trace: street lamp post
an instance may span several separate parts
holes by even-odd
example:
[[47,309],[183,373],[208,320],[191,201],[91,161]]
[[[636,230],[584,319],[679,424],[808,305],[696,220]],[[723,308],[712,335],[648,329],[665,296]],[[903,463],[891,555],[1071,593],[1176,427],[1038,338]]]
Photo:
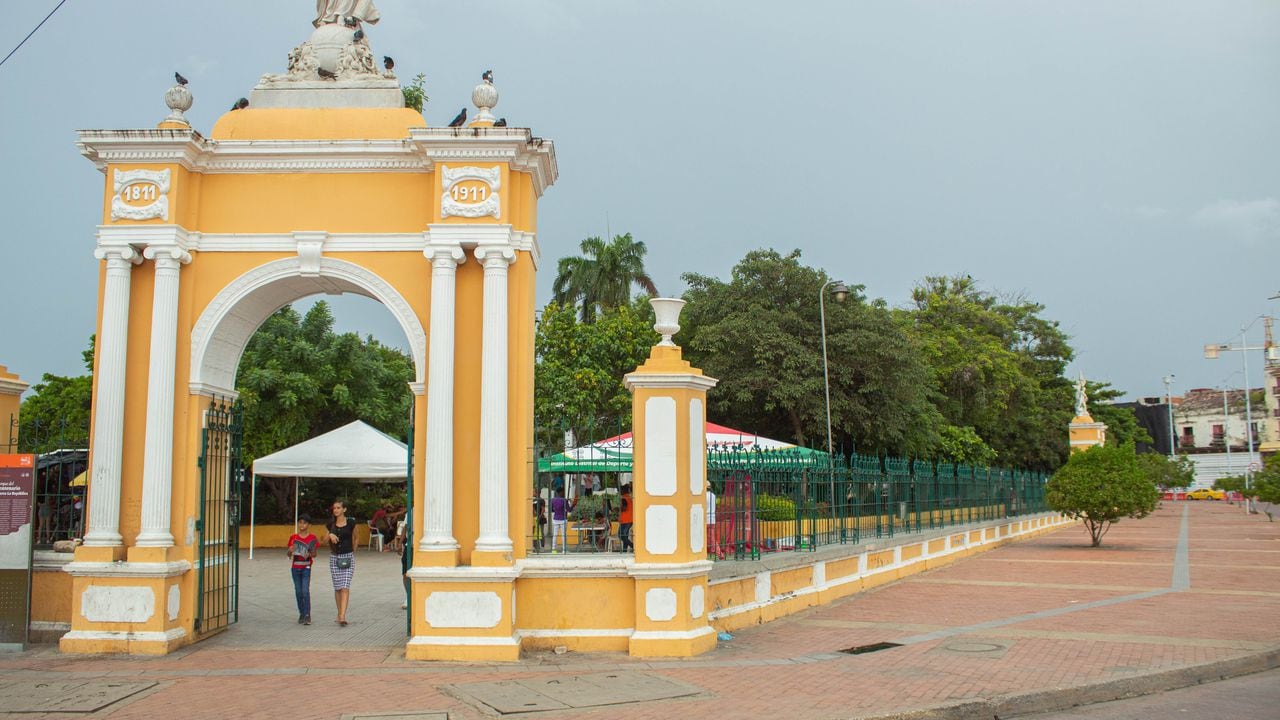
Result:
[[1166,402],[1169,430],[1169,459],[1173,460],[1175,456],[1175,443],[1173,409],[1171,399],[1171,385],[1175,377],[1175,374],[1169,374],[1162,379],[1166,387]]
[[833,448],[828,360],[825,317],[825,294],[828,287],[832,286],[837,302],[843,302],[849,293],[848,288],[843,281],[829,280],[821,286],[819,293],[821,334],[822,342],[825,400],[826,418],[826,426],[829,466],[833,465]]
[[[1228,344],[1205,344],[1204,349],[1204,358],[1209,359],[1216,359],[1221,351],[1237,351],[1241,352],[1244,381],[1244,390],[1246,414],[1246,421],[1245,432],[1247,443],[1247,454],[1245,480],[1245,488],[1247,492],[1251,487],[1252,468],[1254,461],[1253,423],[1252,423],[1250,382],[1248,376],[1247,352],[1257,350],[1265,350],[1264,346],[1247,346],[1246,329],[1241,330],[1241,342],[1239,346],[1235,346]],[[1246,492],[1245,507],[1248,512],[1251,508],[1251,503]]]

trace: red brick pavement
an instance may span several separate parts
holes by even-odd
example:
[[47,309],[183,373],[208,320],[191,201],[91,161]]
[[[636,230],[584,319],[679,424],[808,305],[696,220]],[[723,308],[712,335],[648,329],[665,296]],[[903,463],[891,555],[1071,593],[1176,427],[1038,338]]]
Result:
[[[105,714],[113,720],[180,716],[186,718],[274,718],[284,713],[334,719],[347,712],[448,711],[453,719],[491,716],[449,693],[453,684],[610,671],[624,684],[629,673],[665,675],[704,689],[694,698],[603,707],[564,714],[582,718],[637,719],[779,717],[798,720],[876,715],[1038,690],[1065,688],[1237,658],[1280,647],[1280,525],[1218,502],[1168,503],[1149,518],[1116,524],[1099,548],[1090,548],[1084,531],[1072,527],[1008,546],[823,607],[742,631],[707,655],[684,661],[646,662],[619,655],[532,655],[514,665],[427,664],[404,661],[402,650],[298,652],[194,646],[166,658],[73,657],[42,649],[0,659],[0,670],[10,679],[72,680],[96,678],[162,680],[160,687]],[[1183,509],[1188,506],[1191,589],[1046,617],[1032,618],[857,656],[832,654],[835,650],[1170,588]],[[960,652],[952,646],[986,642],[1000,650],[989,653]]]

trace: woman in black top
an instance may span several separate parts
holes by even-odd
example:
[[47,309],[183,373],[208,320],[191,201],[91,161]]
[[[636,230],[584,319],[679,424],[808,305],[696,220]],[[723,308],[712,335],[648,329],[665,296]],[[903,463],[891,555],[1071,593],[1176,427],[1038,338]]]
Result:
[[346,617],[349,600],[350,585],[354,572],[354,550],[356,521],[346,515],[347,508],[344,501],[336,500],[332,507],[333,518],[326,526],[329,532],[327,539],[331,549],[330,564],[331,575],[335,592],[335,600],[337,607],[337,623],[344,627],[348,625]]

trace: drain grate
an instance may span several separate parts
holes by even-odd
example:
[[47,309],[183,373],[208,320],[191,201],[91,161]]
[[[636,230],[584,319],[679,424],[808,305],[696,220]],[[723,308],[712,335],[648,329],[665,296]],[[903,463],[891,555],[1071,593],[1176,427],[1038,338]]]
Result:
[[884,642],[857,646],[841,650],[842,653],[856,655],[870,653],[901,646],[902,643]]

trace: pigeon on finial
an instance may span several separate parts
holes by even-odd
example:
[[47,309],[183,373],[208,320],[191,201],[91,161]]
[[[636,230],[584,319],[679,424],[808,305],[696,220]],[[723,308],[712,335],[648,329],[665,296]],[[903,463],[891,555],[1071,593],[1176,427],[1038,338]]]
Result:
[[393,70],[395,63],[393,58],[389,56],[384,56],[383,59],[384,68],[389,71]]
[[318,75],[323,79],[335,79],[337,74],[322,67],[316,69]]
[[351,28],[357,28],[360,24],[360,20],[357,18],[352,16],[344,18],[344,26]]
[[449,123],[448,127],[454,128],[462,126],[465,122],[467,117],[467,111],[465,106],[456,117]]
[[235,102],[231,108],[232,111],[239,110],[243,110],[249,106],[249,102],[247,98],[241,97]]
[[363,30],[356,30],[353,36],[353,42],[359,42],[364,39],[365,35]]
[[487,83],[491,85],[493,84],[493,71],[490,69],[485,71],[482,75],[482,80]]
[[178,72],[175,72],[174,75],[176,81],[178,85],[184,86],[188,84],[188,80]]
[[494,127],[507,127],[507,120],[504,118],[500,118],[494,122]]

